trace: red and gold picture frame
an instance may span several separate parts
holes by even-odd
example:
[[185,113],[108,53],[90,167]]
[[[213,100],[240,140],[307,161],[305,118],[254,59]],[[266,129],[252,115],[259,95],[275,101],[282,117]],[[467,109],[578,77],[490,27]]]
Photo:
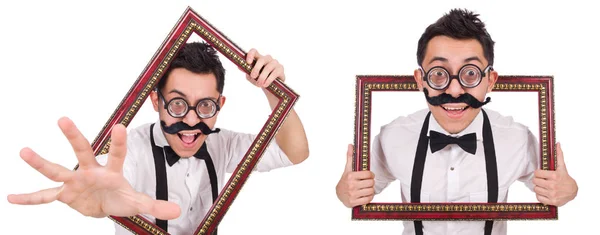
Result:
[[[191,35],[195,33],[243,71],[249,73],[253,66],[245,61],[246,53],[192,9],[188,7],[183,14],[141,74],[124,97],[92,143],[93,150],[96,156],[107,153],[110,145],[110,129],[116,124],[120,123],[126,126],[129,124],[167,69],[172,60]],[[256,138],[234,171],[210,209],[193,234],[212,234],[236,197],[269,144],[293,107],[299,96],[277,78],[267,89],[280,100],[258,133]],[[110,216],[112,220],[135,234],[168,234],[152,222],[139,215],[127,217]]]
[[[352,208],[352,220],[496,220],[550,220],[559,218],[557,207],[545,205],[538,202],[474,203],[422,203],[375,202],[360,206]],[[380,92],[418,92],[413,76],[381,75],[358,75],[356,79],[355,127],[353,171],[370,170],[370,147],[372,132],[381,126],[371,126],[373,101],[373,94]],[[556,163],[555,152],[553,77],[549,76],[499,76],[491,94],[496,94],[500,92],[527,92],[535,94],[537,107],[539,131],[539,147],[541,170],[555,170]],[[418,102],[413,100],[407,101],[397,101],[396,108],[402,109],[402,102]]]

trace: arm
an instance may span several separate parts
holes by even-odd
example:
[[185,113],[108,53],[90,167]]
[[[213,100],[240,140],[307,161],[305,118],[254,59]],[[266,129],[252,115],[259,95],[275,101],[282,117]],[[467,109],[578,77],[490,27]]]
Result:
[[518,180],[522,182],[532,191],[534,191],[535,186],[533,182],[534,174],[535,170],[540,168],[540,160],[539,143],[538,141],[531,131],[527,130],[527,139],[521,143],[523,145],[518,148],[524,148],[526,152],[525,156],[520,159],[519,166],[521,167],[521,171]]
[[[280,128],[275,138],[277,143],[292,163],[297,164],[308,158],[309,153],[308,142],[303,125],[294,109],[292,109],[289,113],[285,121]],[[275,96],[265,89],[278,77],[282,82],[285,81],[285,76],[283,66],[269,55],[265,56],[260,55],[254,48],[247,55],[247,62],[251,64],[256,61],[254,67],[247,79],[253,84],[262,88],[272,109],[276,107],[279,101]]]
[[375,190],[376,194],[380,193],[392,182],[396,180],[396,179],[391,173],[388,167],[388,162],[383,151],[382,141],[383,140],[385,131],[382,127],[380,133],[375,137],[373,141],[370,159],[370,170],[374,173],[375,177]]
[[[307,139],[303,125],[294,109],[292,109],[289,113],[285,121],[280,128],[275,138],[277,143],[292,163],[297,164],[308,158],[309,152]],[[263,89],[269,101],[272,110],[276,107],[279,100],[272,94],[265,89]]]

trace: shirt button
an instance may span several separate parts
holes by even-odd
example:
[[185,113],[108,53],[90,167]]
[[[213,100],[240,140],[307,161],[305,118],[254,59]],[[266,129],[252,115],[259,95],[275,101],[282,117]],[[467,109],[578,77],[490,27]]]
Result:
[[187,172],[186,177],[189,177],[189,173],[188,174]]
[[450,170],[453,171],[454,169],[454,167],[451,167]]
[[193,207],[189,207],[191,208],[188,210],[192,211],[193,209]]

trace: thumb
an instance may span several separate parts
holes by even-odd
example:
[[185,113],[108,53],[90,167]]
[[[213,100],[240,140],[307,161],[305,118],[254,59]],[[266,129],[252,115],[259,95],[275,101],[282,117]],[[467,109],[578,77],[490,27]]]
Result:
[[349,172],[352,171],[353,159],[353,152],[354,146],[351,144],[348,145],[347,154],[347,160],[345,168],[345,172]]
[[156,200],[155,203],[150,212],[155,218],[157,218],[165,220],[172,220],[178,218],[181,214],[181,210],[179,206],[175,203],[161,200]]
[[560,143],[557,143],[556,146],[556,156],[557,162],[556,160],[557,166],[556,164],[555,168],[557,171],[559,170],[567,172],[566,166],[564,160],[564,156],[561,147]]
[[[170,201],[160,200],[156,200],[152,198],[145,194],[136,192],[138,200],[139,200],[137,205],[139,213],[144,214],[149,214],[159,219],[166,220],[170,220],[178,218],[181,214],[181,210],[178,204]],[[118,216],[123,216],[118,214],[114,214]]]

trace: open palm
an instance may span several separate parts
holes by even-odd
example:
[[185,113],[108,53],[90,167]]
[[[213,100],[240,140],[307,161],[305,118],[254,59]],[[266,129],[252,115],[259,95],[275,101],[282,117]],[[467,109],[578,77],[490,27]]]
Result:
[[157,218],[167,220],[177,218],[180,214],[180,208],[175,203],[159,200],[155,200],[145,194],[136,192],[124,177],[122,172],[123,164],[126,154],[126,128],[120,124],[114,126],[111,135],[111,145],[106,166],[101,166],[96,160],[91,146],[72,121],[67,118],[61,118],[58,123],[60,128],[70,143],[79,161],[79,167],[76,171],[72,171],[60,165],[47,161],[29,148],[21,149],[20,157],[32,167],[51,180],[64,183],[59,187],[46,189],[27,194],[8,195],[8,201],[13,204],[34,205],[48,203],[58,200],[68,205],[72,208],[87,216],[98,217],[104,217],[109,215],[118,216],[131,216],[139,214],[149,214]]

